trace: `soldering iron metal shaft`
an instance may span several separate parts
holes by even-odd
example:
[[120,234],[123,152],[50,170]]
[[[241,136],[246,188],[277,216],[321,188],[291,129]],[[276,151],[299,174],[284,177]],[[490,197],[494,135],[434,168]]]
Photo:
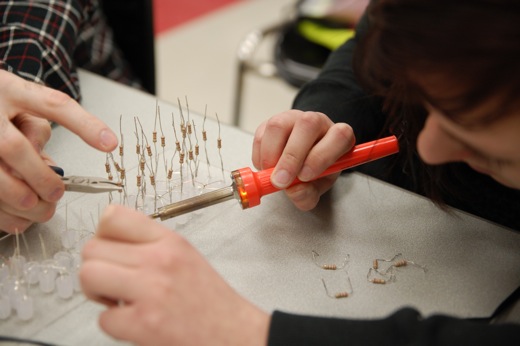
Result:
[[234,199],[234,190],[233,186],[229,186],[214,191],[183,200],[179,202],[170,204],[158,209],[158,211],[149,216],[153,218],[160,218],[162,221],[191,212],[229,200]]
[[[235,198],[244,210],[260,204],[261,197],[280,190],[271,183],[270,178],[274,168],[264,170],[257,172],[253,172],[250,168],[246,167],[231,172],[232,185],[228,187],[217,190],[171,204],[158,209],[158,211],[149,217],[164,220],[203,208]],[[385,138],[380,139],[355,146],[352,150],[341,157],[320,175],[316,179],[368,162],[399,152],[398,141],[395,136],[390,136]],[[302,183],[297,177],[290,186]]]

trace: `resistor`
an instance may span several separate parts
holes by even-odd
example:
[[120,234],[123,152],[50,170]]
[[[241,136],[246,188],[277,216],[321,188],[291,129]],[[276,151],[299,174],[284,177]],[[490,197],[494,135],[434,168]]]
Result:
[[179,153],[181,150],[181,148],[179,140],[178,142],[177,140],[175,144],[176,145],[176,149]]
[[161,147],[163,147],[163,149],[166,145],[165,140],[165,136],[161,136]]
[[111,173],[110,165],[107,161],[107,163],[105,163],[106,173],[109,173],[107,174]]
[[347,272],[344,273],[347,275],[347,280],[348,286],[347,290],[335,293],[336,294],[331,294],[328,289],[324,279],[322,278],[321,280],[323,284],[326,294],[331,298],[339,299],[342,298],[346,298],[350,296],[353,292],[353,288],[351,283],[350,278]]
[[186,127],[185,125],[181,125],[181,128],[182,138],[186,138],[186,131],[187,133]]
[[167,175],[167,179],[170,180],[172,179],[173,171],[172,169],[169,169]]
[[119,155],[122,156],[123,156],[124,152],[124,150],[123,145],[120,145],[119,148]]
[[334,295],[334,296],[336,299],[345,298],[349,297],[349,293],[347,292],[339,292]]
[[324,264],[320,266],[322,267],[321,268],[325,270],[337,270],[337,265],[333,264]]
[[373,278],[368,281],[375,284],[385,284],[388,282],[384,279],[378,278]]
[[157,131],[153,131],[152,138],[153,143],[156,143],[157,141]]
[[117,171],[120,172],[121,170],[121,169],[120,165],[116,162],[114,160],[114,165]]
[[146,145],[146,148],[148,156],[152,157],[150,156],[152,156],[152,151],[150,145]]
[[192,133],[192,127],[191,123],[188,122],[187,129],[188,134],[191,135]]
[[140,144],[136,144],[136,154],[137,154],[139,155],[141,151],[141,147]]
[[109,172],[108,179],[108,180],[113,181],[113,175],[110,173]]
[[199,146],[197,143],[195,146],[195,156],[199,156]]
[[335,264],[319,264],[316,258],[320,256],[317,252],[313,250],[312,252],[313,260],[316,265],[322,269],[327,270],[336,270],[344,268],[348,262],[350,257],[347,253],[347,255],[345,258],[343,263],[339,267]]
[[220,149],[222,148],[222,142],[221,138],[218,138],[217,141],[217,148]]
[[189,160],[193,161],[194,160],[193,151],[194,150],[189,150]]
[[373,269],[377,270],[379,268],[379,264],[377,259],[376,258],[373,262]]
[[207,141],[207,131],[203,130],[202,133],[202,135],[203,141]]
[[[368,281],[375,284],[385,284],[395,280],[395,276],[391,271],[389,274],[387,270],[384,274],[378,271],[372,267],[373,268],[369,268],[367,275],[367,281]],[[378,277],[374,277],[374,275],[381,275],[386,277],[386,279],[385,279]],[[371,275],[373,272],[377,273],[378,274]],[[394,267],[389,267],[392,268]]]
[[137,181],[137,187],[141,187],[142,183],[142,177],[141,175],[137,175],[136,177]]
[[121,180],[124,180],[125,178],[125,170],[126,172],[125,168],[122,168],[120,172],[120,176]]
[[152,175],[150,175],[150,182],[152,186],[155,186],[155,177],[152,173]]
[[397,261],[392,264],[396,267],[402,267],[407,265],[408,263],[408,261],[404,259]]
[[145,166],[146,162],[144,159],[145,158],[141,158],[140,163],[139,161],[140,170],[143,171],[145,170]]
[[179,163],[182,164],[184,163],[185,153],[181,152],[180,151],[179,158]]

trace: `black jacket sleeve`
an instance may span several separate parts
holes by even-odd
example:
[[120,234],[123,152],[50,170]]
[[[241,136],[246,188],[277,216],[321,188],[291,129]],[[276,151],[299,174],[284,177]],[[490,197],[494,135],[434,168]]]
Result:
[[520,345],[520,325],[510,324],[501,324],[491,325],[483,321],[464,320],[440,315],[422,319],[418,312],[409,308],[405,308],[384,319],[370,320],[354,320],[305,316],[289,314],[278,311],[274,311],[271,322],[268,342],[268,346],[315,345],[378,345],[507,345]]

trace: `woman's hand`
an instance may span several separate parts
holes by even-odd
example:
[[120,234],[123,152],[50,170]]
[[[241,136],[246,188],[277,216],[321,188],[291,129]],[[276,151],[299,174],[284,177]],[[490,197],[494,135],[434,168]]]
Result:
[[351,127],[344,123],[334,123],[324,114],[317,112],[306,112],[295,110],[291,110],[274,116],[259,126],[255,134],[253,146],[253,163],[257,169],[275,168],[271,177],[271,182],[278,188],[286,188],[296,177],[305,183],[296,185],[285,190],[287,195],[300,210],[309,210],[315,207],[323,193],[329,190],[339,175],[339,173],[325,177],[311,182],[340,157],[351,149],[355,143],[355,138]]
[[101,217],[96,235],[83,249],[83,263],[80,273],[82,288],[88,298],[107,305],[107,310],[100,315],[100,327],[113,337],[141,345],[266,345],[270,317],[237,294],[216,272],[198,252],[182,237],[142,214],[122,206],[110,205]]
[[62,92],[25,80],[4,70],[0,71],[0,229],[11,233],[23,231],[34,222],[46,221],[54,214],[56,203],[64,193],[64,186],[59,176],[47,166],[52,162],[42,150],[50,137],[51,132],[49,121],[57,122],[77,134],[93,147],[103,151],[112,151],[117,145],[117,137],[104,123],[84,110],[78,103]]

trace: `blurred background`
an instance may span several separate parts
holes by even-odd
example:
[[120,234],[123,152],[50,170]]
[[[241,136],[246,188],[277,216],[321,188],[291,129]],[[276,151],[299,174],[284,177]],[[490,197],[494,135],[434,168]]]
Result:
[[[208,110],[208,116],[215,117],[216,112],[223,123],[232,123],[236,98],[238,61],[237,56],[238,48],[248,34],[256,30],[268,27],[287,19],[294,7],[296,0],[154,0],[154,15],[157,95],[160,100],[176,103],[179,97],[183,102],[186,96],[191,110],[203,115],[206,105]],[[240,120],[241,128],[252,133],[263,120],[281,111],[289,109],[297,89],[278,78],[264,78],[253,73],[246,73],[244,79]],[[272,60],[272,40],[268,36],[255,51],[255,61]]]

